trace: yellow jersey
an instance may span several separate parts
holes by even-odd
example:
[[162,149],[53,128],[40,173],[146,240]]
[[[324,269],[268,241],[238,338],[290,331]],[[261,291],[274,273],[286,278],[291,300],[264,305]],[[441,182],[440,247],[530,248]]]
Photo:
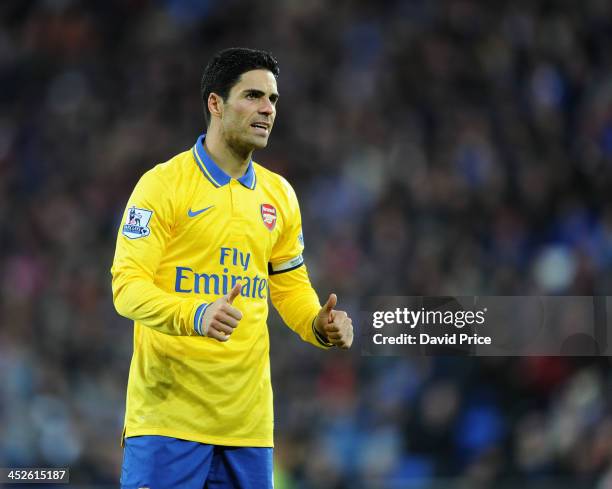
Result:
[[[269,297],[287,324],[306,341],[324,348],[331,347],[312,326],[321,306],[309,280],[302,256],[303,244],[299,206],[293,189],[284,178],[251,161],[245,174],[239,179],[231,178],[219,168],[205,150],[203,134],[192,148],[153,168],[142,176],[129,199],[118,234],[112,273],[113,299],[118,313],[134,321],[134,347],[128,382],[124,436],[159,435],[217,445],[273,447],[273,410],[267,322]],[[243,319],[226,343],[202,336],[202,320],[207,304],[228,293],[239,279],[242,284],[241,294],[232,304],[243,313]]]

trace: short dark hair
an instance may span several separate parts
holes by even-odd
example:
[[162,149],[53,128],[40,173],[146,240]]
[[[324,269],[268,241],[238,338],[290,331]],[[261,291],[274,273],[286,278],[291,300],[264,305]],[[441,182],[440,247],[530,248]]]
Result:
[[246,72],[257,69],[269,70],[276,78],[280,73],[277,60],[267,51],[239,47],[226,49],[219,52],[210,60],[204,71],[201,82],[201,93],[207,127],[210,123],[210,113],[208,107],[209,94],[214,92],[226,100],[232,87],[239,81],[241,75]]

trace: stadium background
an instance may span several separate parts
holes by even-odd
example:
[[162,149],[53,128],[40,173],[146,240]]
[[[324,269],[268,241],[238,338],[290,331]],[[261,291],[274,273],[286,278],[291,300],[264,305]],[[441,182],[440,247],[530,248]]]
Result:
[[[44,0],[1,2],[0,14],[0,466],[70,466],[74,487],[116,487],[121,458],[119,444],[132,334],[130,322],[117,316],[111,303],[109,270],[120,213],[134,184],[145,170],[190,146],[204,126],[198,83],[204,64],[216,50],[238,44],[272,50],[281,65],[279,115],[269,147],[256,158],[293,182],[301,202],[309,268],[320,295],[337,292],[342,306],[355,313],[367,295],[610,294],[612,258],[612,4],[606,0],[562,1],[277,1],[118,0],[99,2]],[[361,358],[358,345],[350,352],[321,353],[302,343],[276,319],[270,322],[276,417],[276,488],[281,489],[484,487],[612,488],[612,411],[610,361],[606,358]]]

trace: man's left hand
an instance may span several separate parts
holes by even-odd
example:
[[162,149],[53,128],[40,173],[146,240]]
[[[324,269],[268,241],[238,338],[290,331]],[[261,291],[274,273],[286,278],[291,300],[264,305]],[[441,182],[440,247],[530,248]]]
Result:
[[352,320],[345,311],[339,311],[334,309],[337,303],[337,295],[332,293],[325,304],[320,311],[315,321],[315,327],[319,333],[331,343],[336,346],[343,349],[347,349],[351,347],[353,340],[353,331]]

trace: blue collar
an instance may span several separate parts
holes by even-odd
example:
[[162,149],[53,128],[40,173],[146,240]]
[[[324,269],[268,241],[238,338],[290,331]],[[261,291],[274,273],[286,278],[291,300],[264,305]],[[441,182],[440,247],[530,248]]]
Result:
[[[212,159],[205,150],[203,145],[205,134],[199,136],[192,150],[195,160],[205,177],[216,187],[220,187],[226,185],[231,181],[231,177],[224,172]],[[237,179],[244,187],[253,190],[256,185],[256,177],[253,165],[253,161],[251,160],[244,175]]]

